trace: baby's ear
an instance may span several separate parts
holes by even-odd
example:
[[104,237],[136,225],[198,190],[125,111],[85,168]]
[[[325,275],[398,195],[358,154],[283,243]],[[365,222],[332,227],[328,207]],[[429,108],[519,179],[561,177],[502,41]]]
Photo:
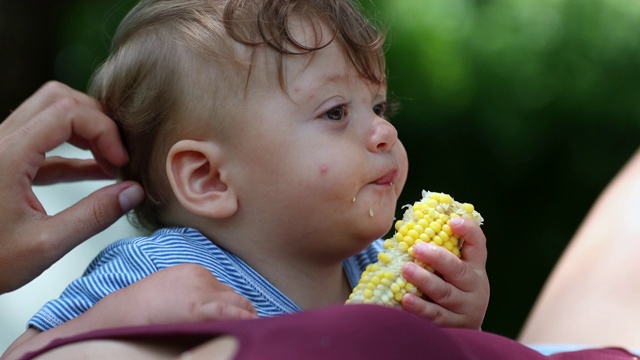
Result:
[[222,149],[215,143],[207,141],[181,140],[174,144],[169,151],[166,163],[167,176],[173,192],[176,198],[185,209],[192,213],[203,217],[220,219],[228,217],[234,214],[239,206],[233,188],[224,182],[222,165],[224,159]]

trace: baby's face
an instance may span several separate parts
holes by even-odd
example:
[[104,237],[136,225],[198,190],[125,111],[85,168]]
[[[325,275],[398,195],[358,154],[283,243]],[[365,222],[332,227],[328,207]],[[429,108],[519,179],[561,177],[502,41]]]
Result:
[[284,66],[287,94],[280,89],[274,69],[269,74],[260,66],[256,66],[237,127],[238,140],[230,156],[236,165],[232,175],[240,206],[249,219],[256,219],[254,225],[262,227],[265,241],[283,242],[274,246],[292,247],[302,251],[334,252],[336,256],[366,247],[371,241],[385,234],[392,226],[398,197],[406,181],[408,165],[406,152],[398,137],[396,129],[384,118],[386,107],[386,86],[368,82],[361,77],[346,57],[339,41],[333,41],[330,45],[309,55],[290,56],[285,59]]

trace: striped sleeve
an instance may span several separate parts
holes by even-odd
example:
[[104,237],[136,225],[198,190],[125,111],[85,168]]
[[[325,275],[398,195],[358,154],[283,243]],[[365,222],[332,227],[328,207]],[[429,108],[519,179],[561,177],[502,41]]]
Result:
[[74,318],[85,312],[106,295],[125,287],[158,270],[154,263],[137,245],[135,241],[119,241],[105,248],[90,264],[83,276],[70,283],[59,298],[48,302],[29,320],[28,325],[43,331],[48,330]]

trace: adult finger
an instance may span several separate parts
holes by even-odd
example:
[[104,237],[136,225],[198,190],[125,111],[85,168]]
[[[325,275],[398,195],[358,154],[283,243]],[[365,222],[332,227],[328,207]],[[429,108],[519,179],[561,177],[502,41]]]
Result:
[[258,317],[255,311],[253,308],[249,309],[238,305],[225,302],[215,301],[202,305],[197,311],[198,320],[205,321],[215,320],[217,321],[226,320],[253,319]]
[[63,182],[68,182],[88,180],[103,180],[114,179],[117,173],[116,167],[111,167],[105,172],[104,167],[99,166],[97,162],[93,159],[71,159],[55,156],[46,158],[44,164],[39,168],[33,181],[33,185],[48,185]]
[[39,113],[58,101],[64,98],[75,98],[80,102],[87,106],[92,107],[98,111],[103,111],[99,102],[85,94],[56,81],[49,81],[42,86],[31,96],[22,103],[11,113],[9,117],[2,122],[2,127],[0,133],[9,133],[13,132],[18,128],[34,118]]
[[91,149],[99,153],[110,163],[116,166],[122,166],[128,161],[128,157],[120,139],[119,133],[115,123],[103,113],[91,107],[85,106],[74,98],[63,98],[36,115],[34,119],[24,124],[11,135],[22,138],[17,150],[26,153],[36,152],[42,154],[55,148],[73,137],[79,137],[93,144]]
[[113,172],[113,168],[127,164],[128,156],[123,146],[115,123],[108,117],[94,108],[86,106],[71,98],[66,98],[57,102],[38,114],[34,118],[3,138],[3,143],[8,144],[3,152],[3,156],[10,156],[23,162],[23,166],[27,167],[27,176],[32,180],[44,161],[46,152],[55,148],[69,139],[74,135],[93,143],[92,149],[100,155],[95,157],[105,173]]
[[59,236],[59,245],[55,250],[60,257],[84,241],[108,227],[130,210],[142,202],[144,198],[144,192],[141,186],[135,182],[127,181],[99,189],[70,207],[55,215],[47,218],[45,227],[49,233]]

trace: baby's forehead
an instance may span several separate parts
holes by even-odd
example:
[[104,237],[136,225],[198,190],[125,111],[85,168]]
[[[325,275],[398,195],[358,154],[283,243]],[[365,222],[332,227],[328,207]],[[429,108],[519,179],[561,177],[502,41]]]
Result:
[[[293,83],[303,79],[307,82],[332,82],[331,78],[347,78],[361,83],[362,79],[378,88],[386,86],[386,67],[382,46],[384,42],[384,35],[371,25],[353,6],[341,1],[327,0],[326,2],[309,4],[302,1],[283,16],[276,16],[269,12],[256,14],[260,21],[256,22],[246,13],[238,18],[230,17],[227,28],[233,48],[237,49],[238,59],[242,69],[240,75],[245,77],[245,93],[261,83],[271,87],[276,83],[283,91],[290,91]],[[342,12],[324,11],[328,9],[342,9]],[[336,73],[326,73],[330,70]]]
[[286,70],[285,74],[288,76],[289,83],[307,83],[314,87],[348,86],[355,85],[364,85],[368,87],[386,88],[386,77],[382,77],[380,81],[368,78],[357,69],[355,65],[349,58],[346,51],[340,41],[336,40],[324,48],[315,51],[304,59],[302,58],[289,58],[285,60]]
[[268,48],[256,48],[254,53],[250,56],[252,60],[247,72],[249,78],[247,82],[247,86],[271,86],[278,85],[284,90],[291,92],[298,92],[301,87],[308,88],[316,88],[357,84],[375,88],[377,92],[386,92],[386,77],[384,73],[379,79],[372,79],[366,76],[359,70],[351,59],[345,46],[340,38],[335,38],[327,45],[304,54],[282,54]]

